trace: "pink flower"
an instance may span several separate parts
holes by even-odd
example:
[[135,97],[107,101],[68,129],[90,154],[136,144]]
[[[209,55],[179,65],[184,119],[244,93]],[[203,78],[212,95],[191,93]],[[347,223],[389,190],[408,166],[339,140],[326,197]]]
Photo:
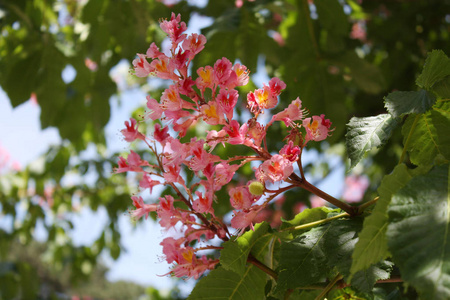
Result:
[[237,78],[236,73],[232,71],[232,64],[227,58],[223,57],[222,59],[217,60],[215,64],[214,65],[214,80],[218,85],[222,87],[226,87],[231,76],[232,76],[233,73],[236,80]]
[[144,135],[138,131],[138,126],[137,122],[134,118],[130,118],[130,122],[126,121],[125,121],[124,125],[125,123],[126,128],[121,130],[121,132],[124,136],[125,140],[128,142],[132,142],[136,139],[140,139],[142,140],[146,139]]
[[157,204],[146,204],[143,202],[143,198],[139,196],[139,197],[134,196],[130,198],[133,200],[133,204],[136,208],[135,210],[130,212],[132,217],[138,220],[144,215],[146,220],[147,219],[150,212],[155,211],[159,208]]
[[150,111],[146,113],[146,117],[148,117],[153,120],[156,120],[161,118],[163,111],[163,109],[161,108],[159,103],[154,99],[149,96],[146,97],[147,101],[147,107],[149,110]]
[[203,119],[206,123],[212,125],[225,124],[225,122],[224,113],[222,107],[215,101],[209,101],[208,103],[201,106],[200,108],[201,114],[202,112]]
[[151,66],[148,62],[145,55],[143,54],[137,54],[138,58],[134,59],[132,62],[135,71],[135,75],[139,77],[144,77],[148,76],[151,72],[152,70]]
[[148,162],[143,160],[141,160],[140,156],[135,152],[131,149],[129,154],[126,160],[122,157],[119,157],[118,168],[115,168],[115,173],[120,173],[130,171],[139,172],[143,172],[142,166],[150,166]]
[[304,112],[301,105],[301,100],[298,98],[290,103],[288,107],[282,111],[274,115],[268,125],[270,126],[274,121],[282,121],[284,122],[286,126],[294,126],[294,121],[300,120],[303,118]]
[[286,145],[281,149],[279,153],[285,158],[292,162],[298,161],[297,160],[300,153],[300,148],[297,146],[294,147],[293,142],[291,141],[289,141],[287,145]]
[[266,134],[266,130],[265,127],[258,122],[253,118],[247,122],[248,128],[248,134],[249,138],[253,139],[256,146],[259,147]]
[[170,58],[164,56],[163,58],[162,56],[158,58],[153,60],[150,64],[151,71],[155,73],[155,76],[159,77],[161,79],[170,79],[176,81],[180,78],[179,77],[178,75],[174,73],[175,69],[175,65]]
[[167,263],[172,263],[176,261],[178,256],[179,250],[181,249],[181,245],[185,242],[185,238],[180,238],[175,240],[173,237],[166,237],[160,244],[163,248],[163,254],[165,255]]
[[193,206],[194,210],[201,213],[207,213],[212,212],[212,202],[213,198],[211,196],[213,195],[207,195],[210,193],[206,193],[203,197],[202,193],[197,191],[197,192],[194,193],[196,194],[198,198],[195,201],[194,199]]
[[146,56],[150,58],[154,59],[162,57],[166,57],[164,56],[166,55],[159,51],[159,49],[153,41],[146,52]]
[[197,70],[197,74],[200,76],[196,79],[196,83],[197,87],[201,90],[205,90],[207,88],[208,88],[212,89],[214,85],[214,69],[210,66],[204,66],[206,67],[201,67]]
[[170,21],[165,20],[160,23],[160,28],[166,33],[167,33],[172,42],[172,49],[175,50],[178,44],[184,40],[186,36],[187,35],[182,33],[187,30],[187,27],[184,21],[180,23],[181,19],[181,15],[179,13],[175,18],[175,13],[172,13]]
[[139,183],[139,185],[141,188],[148,189],[146,188],[150,189],[150,193],[152,193],[152,190],[154,186],[161,184],[161,182],[152,179],[149,174],[145,173],[142,180]]
[[218,191],[221,187],[230,182],[235,173],[239,167],[239,165],[230,165],[226,162],[223,162],[216,165],[215,168],[214,186],[214,190]]
[[249,210],[245,211],[234,211],[234,216],[231,221],[231,226],[236,229],[241,233],[242,233],[245,228],[250,227],[253,231],[253,222],[255,218],[259,212],[263,207],[258,205],[254,206]]
[[170,135],[168,133],[169,127],[160,127],[162,126],[158,123],[157,122],[154,126],[154,131],[153,136],[155,139],[157,141],[162,145],[164,146],[167,139]]
[[201,34],[199,35],[195,33],[191,35],[183,41],[182,46],[184,50],[189,51],[189,59],[192,60],[195,56],[196,55],[204,49],[204,46],[206,42],[206,40],[205,36]]
[[238,91],[233,89],[231,90],[220,89],[219,95],[217,96],[216,100],[219,104],[225,113],[227,117],[228,121],[230,121],[233,117],[233,110],[238,100]]
[[220,130],[219,132],[215,130],[210,130],[212,131],[207,131],[207,139],[206,137],[207,143],[211,148],[209,151],[212,152],[218,143],[222,143],[223,146],[225,146],[224,142],[227,135],[227,134],[225,130]]
[[183,101],[179,95],[177,87],[174,85],[170,85],[168,89],[164,89],[166,90],[162,93],[161,100],[161,106],[164,110],[168,110],[173,111],[180,110],[183,106]]
[[311,118],[307,118],[303,120],[303,126],[306,130],[306,132],[305,143],[306,143],[311,140],[317,141],[321,141],[327,138],[329,135],[331,123],[330,120],[326,119],[325,118],[323,113],[320,117],[318,116],[314,116],[312,117],[312,121],[311,123]]
[[282,90],[283,90],[286,88],[286,84],[278,78],[277,77],[273,77],[269,82],[270,93],[273,95],[278,96],[281,94]]
[[228,142],[230,144],[236,145],[237,144],[244,144],[244,143],[246,139],[246,135],[248,130],[247,125],[246,123],[239,127],[239,123],[235,120],[230,120],[232,121],[228,125],[224,127],[225,132],[229,135]]
[[365,192],[369,185],[369,181],[367,177],[365,176],[360,176],[350,175],[352,176],[347,176],[345,179],[345,184],[344,191],[342,197],[344,200],[350,203],[353,203],[361,201],[363,197]]
[[249,72],[246,66],[238,63],[236,63],[233,67],[233,69],[235,73],[237,78],[236,81],[236,86],[244,86],[248,84],[249,78]]
[[270,160],[266,160],[264,163],[259,166],[255,174],[257,179],[263,182],[269,179],[273,183],[284,180],[290,176],[293,172],[293,167],[291,161],[283,157],[282,155],[277,154],[272,156]]
[[229,190],[230,202],[233,208],[238,209],[249,209],[253,203],[253,197],[250,193],[247,187],[248,186],[239,186],[241,187],[232,188]]
[[272,108],[276,106],[278,102],[277,96],[276,94],[272,94],[271,89],[266,86],[265,86],[261,89],[257,89],[254,93],[256,102],[258,105],[260,109],[268,109]]

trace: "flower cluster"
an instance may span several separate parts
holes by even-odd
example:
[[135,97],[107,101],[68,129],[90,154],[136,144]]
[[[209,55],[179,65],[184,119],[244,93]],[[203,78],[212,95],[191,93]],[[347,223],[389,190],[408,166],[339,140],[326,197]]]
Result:
[[[268,84],[246,95],[246,104],[253,116],[245,122],[234,112],[240,96],[236,88],[248,84],[249,72],[245,66],[238,63],[234,64],[225,58],[218,59],[214,65],[201,67],[196,70],[196,76],[189,74],[189,65],[195,57],[205,47],[206,39],[202,34],[185,34],[186,26],[179,15],[172,14],[171,19],[160,21],[160,27],[168,36],[171,42],[170,55],[163,54],[153,42],[144,55],[139,53],[133,63],[134,74],[139,77],[152,76],[172,81],[158,101],[148,96],[146,119],[155,121],[152,136],[148,137],[138,131],[139,123],[133,119],[126,123],[122,133],[126,141],[143,140],[155,158],[152,163],[142,159],[138,153],[131,151],[127,158],[119,157],[117,173],[132,171],[141,174],[139,185],[142,191],[147,190],[151,191],[156,186],[169,186],[174,193],[161,196],[156,203],[146,204],[141,196],[132,196],[134,208],[130,215],[138,219],[152,212],[156,213],[161,226],[168,230],[174,228],[183,235],[177,238],[167,237],[161,243],[167,262],[175,264],[170,274],[180,277],[198,277],[218,263],[218,259],[200,254],[206,250],[220,248],[211,241],[219,239],[226,241],[231,237],[230,226],[235,229],[234,233],[241,233],[248,227],[252,228],[256,217],[274,198],[289,189],[298,186],[302,178],[294,173],[295,163],[301,168],[300,159],[302,150],[309,141],[321,141],[329,135],[331,123],[323,115],[307,118],[300,99],[296,99],[284,110],[274,115],[265,126],[258,121],[258,116],[277,105],[279,96],[286,87],[285,83],[278,78],[272,78]],[[230,182],[241,167],[253,161],[261,161],[260,165],[254,169],[256,179],[239,186],[228,187],[229,201],[234,210],[230,224],[226,224],[220,216],[216,216],[213,205],[216,200],[215,194]],[[286,143],[277,153],[268,152],[265,134],[274,122],[282,122],[288,127],[289,133],[285,139]],[[212,153],[218,144],[226,145],[245,145],[254,155],[243,155],[225,159]],[[201,138],[183,139],[189,128],[201,121],[214,127]],[[187,180],[185,176],[187,172],[194,174],[196,180]],[[271,190],[267,187],[278,185],[279,189]],[[286,182],[288,186],[281,187],[280,182]]]

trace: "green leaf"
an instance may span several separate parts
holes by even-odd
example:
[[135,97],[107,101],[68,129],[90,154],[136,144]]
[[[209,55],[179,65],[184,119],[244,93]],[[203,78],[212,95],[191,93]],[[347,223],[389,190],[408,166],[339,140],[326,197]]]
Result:
[[352,286],[362,292],[369,293],[372,291],[375,284],[377,280],[381,280],[388,279],[390,275],[393,264],[387,261],[382,261],[364,270],[359,271],[352,277],[351,284]]
[[298,236],[294,239],[281,244],[279,271],[278,283],[277,290],[283,290],[293,288],[302,287],[319,282],[325,278],[330,269],[327,264],[325,255],[320,244],[330,226],[327,225],[314,228]]
[[[358,234],[362,227],[362,218],[354,218],[350,219],[343,219],[334,221],[330,223],[330,227],[325,236],[323,244],[323,248],[327,259],[327,263],[330,268],[336,267],[337,271],[344,276],[344,279],[348,282],[350,274],[350,270],[352,263],[352,254],[358,239]],[[383,262],[372,266],[365,270],[358,271],[352,278],[351,281],[352,286],[363,292],[370,292],[378,279],[389,279],[391,264],[387,262]]]
[[447,77],[433,85],[433,90],[440,98],[449,99],[450,97],[450,76],[447,76]]
[[386,143],[398,123],[397,120],[388,114],[381,114],[377,116],[360,118],[354,117],[349,121],[346,137],[346,145],[348,154],[351,161],[350,169],[356,166],[366,152],[375,147],[379,148]]
[[447,131],[450,127],[450,103],[447,101],[439,101],[431,110],[424,114],[416,115],[410,115],[403,126],[402,131],[404,138],[404,144],[410,155],[411,162],[418,166],[423,165],[433,165],[437,157],[440,161],[450,161],[450,136]]
[[9,73],[6,77],[6,81],[3,87],[9,98],[13,107],[16,107],[29,99],[32,92],[35,92],[36,84],[36,79],[38,76],[39,65],[42,58],[42,51],[37,51],[32,53],[24,59],[17,61],[11,69]]
[[402,164],[397,166],[392,173],[384,177],[378,190],[379,196],[380,197],[371,215],[365,218],[362,230],[359,235],[359,239],[355,246],[353,254],[353,259],[350,271],[351,277],[361,270],[366,270],[372,265],[377,263],[388,256],[386,233],[388,223],[387,208],[390,202],[392,195],[406,184],[412,177],[406,166]]
[[248,268],[246,270],[243,276],[238,276],[235,272],[226,270],[221,267],[219,267],[211,271],[207,276],[202,278],[197,284],[188,298],[192,300],[203,299],[213,299],[217,300],[224,299],[240,299],[244,300],[255,299],[264,299],[264,289],[266,282],[266,274],[262,271],[252,265]]
[[223,268],[229,270],[233,271],[242,276],[246,270],[247,258],[251,250],[254,245],[263,235],[267,233],[269,226],[266,222],[255,224],[255,229],[253,232],[252,230],[248,231],[244,234],[233,241],[228,241],[223,244],[224,249],[221,252],[220,261]]
[[[327,218],[328,214],[335,211],[331,209],[326,207],[316,207],[318,208],[306,209],[300,213],[296,215],[293,219],[288,221],[283,220],[280,230],[286,230],[289,228],[317,221]],[[292,230],[290,231],[294,236],[304,232],[306,230]]]
[[423,299],[450,299],[450,198],[449,194],[450,188],[449,165],[434,168],[428,174],[415,177],[402,189],[393,195],[391,203],[388,208],[389,220],[387,235],[389,248],[392,254],[394,261],[399,268],[403,279],[413,285],[419,292]]
[[405,92],[399,91],[393,92],[389,94],[385,97],[385,105],[389,113],[395,118],[400,117],[406,114],[415,113],[424,113],[431,108],[434,104],[436,100],[434,96],[430,93],[425,90],[418,91],[411,91]]
[[425,62],[423,70],[421,74],[416,81],[417,85],[426,89],[430,88],[437,82],[441,80],[450,75],[450,61],[446,55],[442,50],[433,50],[428,56]]

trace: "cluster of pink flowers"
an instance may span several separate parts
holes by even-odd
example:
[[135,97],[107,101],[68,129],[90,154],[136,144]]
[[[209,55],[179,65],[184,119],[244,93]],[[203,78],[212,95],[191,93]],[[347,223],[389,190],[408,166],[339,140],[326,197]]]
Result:
[[[158,186],[171,186],[173,194],[160,196],[156,203],[146,204],[141,196],[132,196],[134,208],[130,214],[135,218],[147,217],[152,212],[156,213],[161,226],[167,230],[174,228],[183,235],[179,238],[167,237],[161,243],[167,262],[175,264],[170,274],[180,277],[198,277],[218,263],[218,259],[199,254],[208,249],[221,249],[210,240],[217,238],[226,241],[231,237],[230,226],[235,229],[234,234],[241,233],[248,227],[252,228],[256,217],[274,198],[290,187],[270,190],[265,186],[274,186],[284,181],[289,183],[294,172],[294,164],[299,162],[302,150],[309,141],[321,141],[329,135],[331,123],[323,115],[306,118],[300,99],[296,99],[284,110],[274,115],[268,124],[264,125],[258,122],[258,116],[277,105],[279,96],[286,86],[279,78],[272,78],[267,85],[246,95],[247,105],[253,116],[244,123],[234,114],[240,93],[235,88],[248,84],[249,72],[246,67],[238,63],[234,64],[225,58],[218,59],[214,65],[201,67],[197,70],[195,79],[189,72],[189,64],[205,46],[206,38],[200,34],[185,35],[186,26],[179,15],[172,14],[171,20],[161,20],[160,27],[168,36],[171,42],[170,55],[163,54],[153,42],[145,54],[139,54],[133,62],[134,74],[140,77],[151,75],[172,81],[158,101],[148,96],[146,119],[155,121],[153,135],[148,137],[138,131],[139,123],[132,118],[126,122],[122,133],[126,141],[142,140],[154,155],[152,163],[142,159],[138,153],[131,151],[127,158],[121,157],[115,172],[141,172],[139,185],[142,191]],[[214,211],[215,194],[231,181],[240,168],[253,161],[263,162],[255,169],[255,179],[240,186],[228,187],[229,201],[234,210],[230,224],[226,224]],[[283,122],[290,130],[285,146],[276,153],[269,153],[266,143],[266,131],[275,122]],[[218,144],[243,145],[251,149],[254,155],[245,155],[224,159],[212,153]],[[183,139],[189,128],[200,122],[213,125],[216,130],[209,130],[203,138]],[[261,186],[262,192],[257,195],[250,193],[249,185],[254,182]],[[198,180],[188,181],[184,175],[191,171]]]

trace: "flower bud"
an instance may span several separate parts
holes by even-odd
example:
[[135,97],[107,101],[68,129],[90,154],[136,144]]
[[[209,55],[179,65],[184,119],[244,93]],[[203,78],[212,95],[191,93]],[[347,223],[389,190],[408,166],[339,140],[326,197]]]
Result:
[[265,189],[265,187],[261,182],[257,181],[253,181],[249,186],[248,188],[251,194],[255,196],[259,196],[263,194]]

